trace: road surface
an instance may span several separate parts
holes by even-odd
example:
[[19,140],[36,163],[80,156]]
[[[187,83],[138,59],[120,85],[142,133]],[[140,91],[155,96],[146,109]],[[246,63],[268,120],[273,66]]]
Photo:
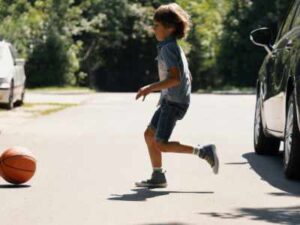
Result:
[[69,108],[54,114],[38,117],[2,130],[0,148],[3,150],[11,146],[21,145],[31,149],[38,159],[37,173],[27,186],[15,187],[7,185],[4,180],[0,179],[0,219],[2,225],[104,225],[108,224],[117,225],[187,225],[191,224],[214,225],[300,224],[300,183],[288,181],[282,175],[282,156],[268,157],[258,156],[253,153],[252,137],[255,95],[193,95],[190,108],[184,119],[178,122],[171,139],[192,145],[213,143],[217,145],[221,161],[220,174],[215,177],[207,164],[192,155],[167,154],[163,156],[164,169],[167,169],[168,188],[151,190],[134,188],[133,183],[138,180],[148,178],[151,172],[151,167],[143,137],[143,132],[151,118],[158,99],[158,94],[149,95],[145,102],[134,100],[135,94],[99,93],[90,96],[79,106]]

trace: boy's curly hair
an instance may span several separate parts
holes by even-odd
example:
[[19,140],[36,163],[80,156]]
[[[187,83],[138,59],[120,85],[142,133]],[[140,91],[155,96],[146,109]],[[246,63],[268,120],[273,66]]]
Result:
[[178,4],[174,3],[170,3],[170,4],[160,6],[155,12],[154,16],[154,20],[163,24],[163,26],[168,27],[172,27],[176,28],[174,34],[176,38],[181,39],[187,36],[187,34],[190,28],[191,23],[190,22],[190,17],[187,12],[182,9]]

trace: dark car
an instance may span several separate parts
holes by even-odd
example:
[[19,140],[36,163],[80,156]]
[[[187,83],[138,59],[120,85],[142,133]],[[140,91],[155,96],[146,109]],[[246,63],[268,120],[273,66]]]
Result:
[[281,141],[284,141],[284,170],[286,177],[291,179],[300,178],[300,84],[300,0],[295,0],[292,5],[275,41],[274,45],[270,44],[271,40],[271,31],[267,28],[262,28],[252,31],[250,36],[253,43],[263,47],[267,50],[267,54],[261,67],[257,81],[257,95],[254,126],[254,145],[256,153],[270,155],[278,154]]

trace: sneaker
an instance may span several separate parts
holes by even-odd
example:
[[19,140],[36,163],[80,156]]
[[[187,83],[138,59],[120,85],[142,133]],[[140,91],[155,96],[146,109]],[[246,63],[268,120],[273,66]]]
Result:
[[162,172],[160,172],[154,171],[152,174],[151,179],[145,181],[137,182],[134,184],[138,187],[156,188],[163,188],[167,187],[167,182],[165,176],[166,175]]
[[213,170],[214,174],[218,174],[219,168],[219,160],[217,154],[216,147],[217,146],[213,145],[202,146],[200,153],[201,151],[201,157],[209,163]]

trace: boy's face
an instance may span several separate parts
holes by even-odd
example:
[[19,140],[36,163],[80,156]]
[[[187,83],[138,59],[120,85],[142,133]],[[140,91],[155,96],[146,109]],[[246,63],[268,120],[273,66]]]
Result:
[[168,37],[174,32],[174,28],[170,27],[165,27],[162,23],[155,21],[154,22],[153,31],[154,31],[156,38],[158,41],[162,41],[166,39]]

